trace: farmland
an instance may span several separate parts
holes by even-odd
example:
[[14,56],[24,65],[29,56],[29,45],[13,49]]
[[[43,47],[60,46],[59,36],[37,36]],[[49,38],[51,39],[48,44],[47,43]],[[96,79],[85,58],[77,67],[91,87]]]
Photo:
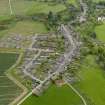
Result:
[[78,74],[79,78],[80,76],[81,81],[76,84],[75,83],[76,88],[80,89],[80,90],[84,95],[85,96],[86,96],[88,100],[91,100],[89,101],[93,104],[91,105],[104,105],[105,103],[105,95],[103,94],[105,91],[105,78],[104,73],[101,69],[95,62],[94,58],[96,57],[92,56],[88,55],[90,56],[87,56],[83,63],[81,68]]
[[95,2],[105,1],[105,0],[92,0]]
[[0,15],[9,15],[9,11],[10,13],[9,9],[8,0],[0,0]]
[[68,0],[68,3],[73,4],[75,7],[77,4],[77,0]]
[[29,35],[36,33],[47,33],[48,32],[44,24],[40,22],[28,21],[21,21],[17,22],[17,23],[12,26],[14,27],[9,28],[6,32],[5,34],[9,34],[8,35],[12,33],[12,34],[16,34]]
[[18,55],[16,54],[4,53],[0,53],[0,105],[6,105],[12,101],[19,95],[21,91],[19,87],[16,86],[18,85],[16,85],[10,80],[8,78],[5,74],[6,70],[10,68],[14,63],[14,61],[15,63],[18,57]]
[[34,95],[30,96],[22,105],[81,105],[82,103],[81,99],[73,92],[71,88],[70,89],[67,85],[60,87],[58,87],[54,85],[50,87],[46,92],[46,93],[39,97],[37,97]]
[[[40,2],[35,1],[23,0],[11,0],[11,4],[12,10],[14,15],[30,15],[38,13],[49,13],[47,12],[52,11],[56,13],[57,12],[58,12],[62,11],[66,9],[64,5],[60,4],[56,4],[56,5],[52,3],[47,2],[49,3],[42,2],[38,1]],[[1,9],[0,14],[3,15],[8,14],[10,12],[9,9],[9,5],[8,0],[1,0],[0,3],[1,6],[0,7],[1,8],[0,11]]]
[[105,78],[104,74],[105,64],[105,23],[103,22],[105,19],[105,3],[99,1],[105,1],[105,0],[42,0],[0,0],[0,105],[105,105]]
[[[44,19],[40,21],[42,22],[37,21],[33,21],[31,17],[29,16],[33,16],[36,15],[35,19],[39,19],[40,14],[44,14],[44,18],[46,18],[48,13],[51,11],[54,13],[56,13],[64,11],[67,8],[62,4],[58,4],[58,2],[55,6],[55,3],[45,2],[47,3],[38,1],[21,0],[11,0],[10,4],[11,4],[12,13],[13,13],[11,17],[11,14],[9,2],[8,0],[1,0],[0,3],[0,19],[1,23],[2,21],[6,22],[4,21],[9,21],[9,25],[8,22],[6,23],[5,24],[6,29],[5,30],[1,30],[0,32],[0,36],[3,36],[9,34],[16,34],[29,35],[35,33],[48,33],[48,31],[46,27],[44,21],[46,20]],[[18,21],[16,21],[17,19],[16,15],[17,16],[19,17]],[[21,18],[25,18],[25,20],[21,20]],[[29,19],[26,18],[28,17]]]

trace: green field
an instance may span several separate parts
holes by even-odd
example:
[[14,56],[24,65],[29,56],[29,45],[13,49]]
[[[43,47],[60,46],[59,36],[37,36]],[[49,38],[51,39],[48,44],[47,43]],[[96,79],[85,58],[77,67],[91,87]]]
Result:
[[8,0],[0,0],[0,15],[9,15],[9,11],[10,13],[9,9],[9,5]]
[[7,30],[7,33],[10,34],[12,33],[17,34],[30,35],[34,34],[35,33],[47,33],[48,32],[44,24],[40,22],[30,21],[21,21],[17,22],[14,26]]
[[16,61],[18,57],[18,54],[3,53],[0,53],[0,105],[8,105],[10,102],[14,100],[14,98],[15,98],[19,95],[21,91],[19,87],[16,86],[18,85],[16,85],[10,80],[8,78],[5,74],[6,70],[10,68]]
[[[57,3],[55,5],[55,2],[48,2],[29,0],[11,0],[11,6],[13,14],[11,17],[10,14],[9,1],[7,0],[0,0],[0,26],[2,23],[6,24],[0,27],[6,27],[2,30],[2,28],[1,28],[0,33],[0,37],[4,36],[5,35],[18,34],[27,35],[31,35],[35,33],[48,33],[48,31],[44,23],[45,22],[32,21],[31,18],[29,15],[35,15],[39,16],[41,14],[45,14],[41,16],[44,16],[44,20],[46,18],[48,13],[50,12],[48,11],[51,11],[55,13],[57,13],[65,10],[66,8],[63,4]],[[18,16],[18,20],[20,21],[15,21],[17,18],[14,16]],[[21,20],[22,17],[26,18],[24,19],[26,20]],[[27,18],[28,15],[30,18]],[[11,19],[8,21],[6,20]]]
[[105,0],[92,0],[95,2],[105,1]]
[[105,43],[105,22],[103,25],[97,26],[96,25],[95,31],[97,35],[97,37],[100,41],[104,41]]
[[84,60],[84,64],[83,62],[80,72],[78,74],[79,78],[80,76],[81,81],[79,83],[75,84],[76,88],[77,88],[90,100],[93,104],[91,105],[105,105],[105,93],[104,95],[105,91],[105,77],[104,73],[96,63],[95,64],[94,57],[90,56],[89,56]]
[[[45,2],[36,1],[32,0],[11,0],[11,4],[12,10],[14,15],[30,15],[38,13],[45,13],[45,14],[49,12],[50,11],[52,11],[56,13],[57,12],[59,12],[64,10],[67,8],[62,4],[57,4]],[[9,4],[8,0],[0,0],[0,14],[2,15],[6,15],[10,14],[10,11]]]
[[53,5],[46,2],[47,3],[43,2],[30,1],[26,0],[28,1],[22,0],[13,0],[12,3],[13,8],[14,12],[15,15],[15,13],[18,14],[23,14],[21,15],[25,14],[29,14],[30,16],[30,14],[43,13],[48,13],[49,11],[58,12],[62,11],[67,8],[63,5],[61,4],[54,5],[56,4]]
[[66,85],[61,87],[57,87],[54,85],[50,87],[46,92],[47,93],[45,93],[41,96],[40,97],[36,97],[35,95],[30,96],[22,105],[82,105],[81,99],[73,92],[71,88]]
[[12,34],[17,35],[15,34],[27,35],[31,35],[36,33],[40,33],[38,34],[42,33],[45,34],[43,33],[48,33],[48,31],[46,27],[42,22],[33,21],[29,20],[31,21],[25,20],[27,21],[21,21],[14,23],[12,23],[10,27],[5,30],[0,31],[0,36],[11,35]]
[[72,4],[76,6],[77,4],[77,0],[68,0],[66,1],[70,4]]

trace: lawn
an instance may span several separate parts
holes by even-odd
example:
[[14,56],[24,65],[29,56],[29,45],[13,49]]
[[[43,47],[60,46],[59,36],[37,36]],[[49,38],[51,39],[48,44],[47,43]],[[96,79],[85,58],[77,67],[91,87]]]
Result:
[[0,105],[8,105],[11,101],[15,100],[13,99],[15,98],[22,92],[21,89],[10,80],[8,78],[5,74],[6,70],[8,70],[16,61],[18,57],[18,54],[3,53],[0,53]]
[[30,96],[22,105],[82,105],[81,99],[73,92],[71,88],[66,85],[61,87],[57,87],[54,85],[50,87],[46,92],[47,93],[45,93],[41,96],[40,97],[36,97],[35,95]]
[[101,41],[105,42],[105,22],[103,25],[97,26],[96,25],[95,31],[97,35],[97,38]]
[[91,105],[105,105],[105,76],[104,72],[100,69],[100,67],[95,63],[94,58],[95,57],[89,56],[84,60],[84,64],[83,62],[80,72],[79,71],[78,75],[81,79],[81,81],[76,84],[75,83],[76,88],[78,88],[83,94],[87,96],[87,98],[89,98],[93,104]]

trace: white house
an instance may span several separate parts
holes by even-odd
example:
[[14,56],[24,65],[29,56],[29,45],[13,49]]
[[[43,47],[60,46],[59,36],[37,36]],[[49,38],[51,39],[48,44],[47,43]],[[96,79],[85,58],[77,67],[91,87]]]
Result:
[[102,17],[98,17],[98,21],[103,21],[101,22],[105,21],[105,16],[100,16]]

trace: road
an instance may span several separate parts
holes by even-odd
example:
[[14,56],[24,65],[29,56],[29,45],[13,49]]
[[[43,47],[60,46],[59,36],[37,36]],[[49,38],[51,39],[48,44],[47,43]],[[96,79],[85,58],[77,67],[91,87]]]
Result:
[[41,83],[42,81],[34,76],[29,72],[27,70],[31,67],[34,60],[36,60],[36,58],[40,55],[41,51],[40,49],[38,53],[38,54],[34,56],[34,57],[31,62],[27,65],[26,64],[25,69],[23,69],[24,74],[28,76],[34,80],[36,80],[36,81]]

